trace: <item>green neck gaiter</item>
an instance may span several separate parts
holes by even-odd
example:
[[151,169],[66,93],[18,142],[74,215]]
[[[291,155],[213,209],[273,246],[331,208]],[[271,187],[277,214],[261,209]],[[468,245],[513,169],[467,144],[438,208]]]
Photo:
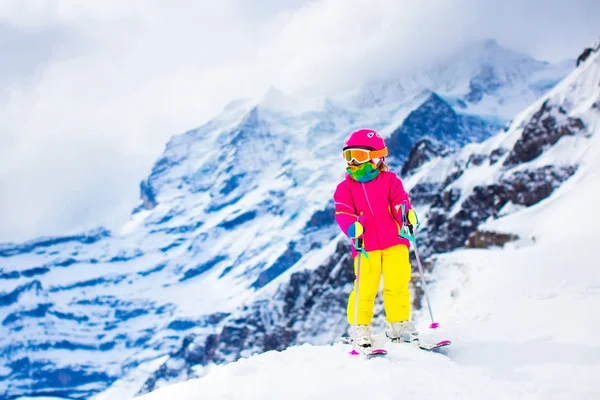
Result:
[[380,169],[375,165],[371,162],[367,162],[357,166],[348,166],[346,170],[349,175],[356,181],[361,182],[368,182],[374,179],[379,175]]

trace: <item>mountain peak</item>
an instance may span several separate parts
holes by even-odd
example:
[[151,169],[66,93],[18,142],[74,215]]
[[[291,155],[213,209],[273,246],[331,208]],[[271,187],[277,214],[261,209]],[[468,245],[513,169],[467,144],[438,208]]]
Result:
[[574,64],[553,63],[537,60],[531,56],[503,46],[494,38],[464,42],[454,48],[440,48],[432,62],[414,69],[399,71],[397,75],[381,77],[366,82],[357,96],[355,103],[358,108],[385,108],[392,104],[405,102],[426,90],[438,93],[442,98],[459,99],[471,105],[478,107],[467,112],[499,115],[504,118],[510,118],[516,112],[543,94],[557,83],[572,70]]
[[263,96],[259,103],[259,107],[274,110],[282,110],[295,109],[297,101],[293,97],[274,87],[269,87]]
[[253,101],[249,98],[241,98],[239,99],[235,99],[229,102],[223,109],[224,112],[232,112],[235,110],[242,108],[247,108],[249,104]]
[[486,38],[488,39],[469,41],[458,47],[456,54],[463,56],[469,55],[472,57],[480,57],[497,61],[504,60],[509,60],[513,61],[516,59],[527,61],[532,61],[544,64],[544,62],[535,60],[533,56],[502,46],[495,38]]
[[258,108],[275,112],[279,112],[297,114],[316,109],[320,106],[309,99],[304,97],[300,98],[285,92],[275,87],[271,86],[265,93],[258,103]]

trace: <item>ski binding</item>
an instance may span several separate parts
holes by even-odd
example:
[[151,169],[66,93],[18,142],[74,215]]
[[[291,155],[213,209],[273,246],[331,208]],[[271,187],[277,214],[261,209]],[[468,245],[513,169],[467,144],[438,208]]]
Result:
[[[362,355],[366,356],[368,359],[376,357],[382,357],[388,354],[387,350],[383,348],[364,347],[356,346],[355,349],[353,345],[353,349],[348,353],[353,356]],[[340,340],[344,343],[348,344],[352,344],[352,341],[348,338],[345,337]]]

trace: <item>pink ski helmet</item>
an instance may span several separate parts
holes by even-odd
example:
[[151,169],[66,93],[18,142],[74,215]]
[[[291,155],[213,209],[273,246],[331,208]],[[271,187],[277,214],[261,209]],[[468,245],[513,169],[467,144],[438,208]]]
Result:
[[382,137],[375,131],[371,129],[361,129],[351,133],[347,138],[342,149],[342,154],[348,164],[352,162],[364,163],[370,161],[380,166],[381,161],[388,155],[388,150]]
[[387,150],[386,145],[384,140],[375,130],[369,129],[360,129],[353,132],[349,135],[344,143],[342,151],[351,148],[362,148],[370,150]]

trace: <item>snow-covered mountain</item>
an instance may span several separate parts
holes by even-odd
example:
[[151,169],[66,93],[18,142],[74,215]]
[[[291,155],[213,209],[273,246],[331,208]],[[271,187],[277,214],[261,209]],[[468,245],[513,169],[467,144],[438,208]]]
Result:
[[[349,345],[331,342],[320,345],[300,344],[281,351],[268,351],[258,355],[249,355],[236,362],[208,367],[204,377],[166,386],[144,396],[139,400],[188,399],[254,399],[275,398],[299,399],[361,398],[480,399],[542,399],[547,400],[594,399],[600,397],[600,349],[596,342],[596,333],[600,327],[600,316],[594,312],[600,301],[600,271],[596,266],[595,241],[600,235],[600,229],[591,215],[596,215],[597,200],[600,193],[600,160],[595,153],[600,147],[600,110],[590,114],[582,110],[591,129],[586,144],[590,150],[581,155],[578,169],[573,178],[540,203],[505,216],[493,219],[481,227],[487,232],[516,236],[515,241],[504,247],[462,249],[436,256],[434,262],[432,300],[439,321],[443,321],[438,336],[452,339],[453,343],[443,354],[427,353],[410,346],[386,343],[379,334],[377,340],[390,351],[388,358],[371,360],[353,359],[348,355]],[[426,324],[422,324],[422,332],[427,333]]]
[[[434,202],[451,184],[445,177],[458,175],[443,166],[459,164],[470,150],[475,155],[475,148],[457,152],[458,146],[489,137],[497,127],[506,123],[508,110],[556,83],[566,72],[564,65],[551,65],[502,49],[493,42],[467,46],[463,52],[411,77],[371,83],[356,94],[329,99],[319,108],[298,105],[302,102],[272,89],[259,104],[236,100],[223,113],[200,128],[175,136],[141,185],[141,200],[129,222],[118,232],[108,232],[105,228],[72,237],[42,238],[19,244],[0,244],[0,393],[10,399],[22,395],[88,398],[109,388],[100,398],[125,398],[174,381],[202,374],[202,365],[228,362],[255,351],[283,348],[301,342],[326,343],[344,333],[343,310],[352,277],[349,273],[348,248],[333,221],[331,191],[343,176],[343,162],[336,156],[343,139],[352,128],[368,126],[381,130],[395,150],[391,160],[399,170],[413,143],[397,144],[399,135],[410,136],[413,132],[434,132],[432,141],[444,141],[429,148],[445,148],[453,154],[443,160],[430,161],[440,164],[434,171],[426,174],[423,170],[406,170],[422,213],[428,216],[425,230],[451,225],[452,212]],[[571,103],[558,106],[551,102],[542,111],[540,126],[547,127],[546,116],[558,112],[554,125],[560,133],[565,125],[579,138],[591,132],[584,117],[580,128],[570,120],[573,104],[581,103],[559,90]],[[460,240],[447,249],[435,247],[442,240],[428,234],[424,239],[430,253],[460,246]],[[527,112],[512,124],[509,136],[517,140],[521,122],[530,123]],[[469,188],[464,189],[453,207],[469,204]],[[524,164],[518,154],[510,170],[517,173]],[[476,148],[483,155],[497,136]],[[503,153],[498,165],[504,165],[513,152]],[[444,216],[446,223],[433,217],[435,209]],[[578,82],[582,66],[569,78]],[[595,58],[586,62],[585,69],[594,69]],[[477,218],[468,233],[486,218]],[[511,150],[510,139],[501,144]],[[551,146],[556,135],[544,145]]]
[[[338,242],[338,250],[316,270],[298,271],[276,291],[230,319],[230,324],[240,322],[234,344],[212,339],[212,349],[192,341],[172,358],[173,364],[204,377],[160,388],[139,399],[160,400],[169,398],[258,399],[267,398],[310,399],[379,397],[383,398],[538,399],[597,399],[600,395],[600,349],[596,343],[596,333],[600,327],[600,316],[594,312],[600,302],[600,273],[596,265],[595,242],[600,233],[596,220],[600,181],[600,53],[596,53],[553,90],[520,113],[509,128],[481,144],[473,144],[445,157],[435,157],[436,146],[427,140],[416,146],[411,155],[426,154],[428,159],[408,171],[410,187],[436,186],[434,197],[418,196],[419,207],[426,220],[424,236],[435,247],[436,229],[465,238],[464,231],[471,231],[466,240],[448,243],[452,251],[435,254],[429,261],[433,305],[442,327],[438,333],[427,330],[428,319],[419,318],[422,334],[453,339],[445,355],[426,353],[410,346],[386,343],[380,330],[376,340],[391,352],[388,358],[365,361],[349,357],[350,346],[335,342],[344,300],[352,278],[344,239]],[[237,362],[225,363],[232,349],[243,350]],[[202,353],[204,370],[193,371],[192,365]],[[461,226],[453,233],[449,221]],[[305,331],[311,336],[297,339]],[[255,350],[267,351],[253,356]],[[439,202],[454,197],[450,203]]]

